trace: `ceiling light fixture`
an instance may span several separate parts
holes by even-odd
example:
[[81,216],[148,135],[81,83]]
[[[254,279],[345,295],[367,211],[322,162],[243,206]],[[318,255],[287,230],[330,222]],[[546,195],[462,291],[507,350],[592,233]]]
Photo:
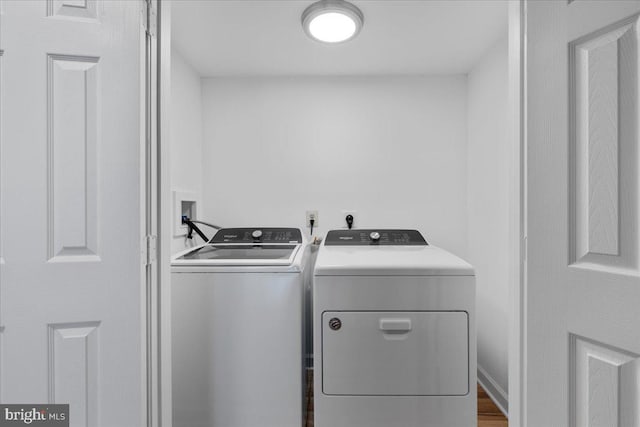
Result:
[[344,0],[321,0],[312,4],[303,11],[302,18],[302,24],[305,31],[310,37],[316,40],[327,43],[339,43],[347,41],[355,37],[361,29],[364,23],[364,16],[360,9],[351,3]]

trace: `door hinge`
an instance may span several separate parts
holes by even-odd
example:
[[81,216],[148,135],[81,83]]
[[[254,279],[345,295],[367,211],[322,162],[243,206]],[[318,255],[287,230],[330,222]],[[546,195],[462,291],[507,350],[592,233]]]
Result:
[[147,265],[151,265],[155,263],[157,259],[157,236],[151,235],[147,235],[144,239],[144,244],[143,246],[145,254],[143,257],[143,262]]
[[148,36],[152,37],[156,37],[157,31],[157,14],[154,6],[152,0],[143,0],[143,19],[145,31]]

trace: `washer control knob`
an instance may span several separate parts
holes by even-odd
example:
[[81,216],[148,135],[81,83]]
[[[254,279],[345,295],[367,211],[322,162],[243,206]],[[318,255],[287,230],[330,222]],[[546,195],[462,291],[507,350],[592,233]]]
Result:
[[380,238],[380,233],[375,231],[373,232],[371,232],[369,236],[372,241],[378,241]]
[[260,239],[262,237],[263,233],[261,230],[255,230],[254,232],[253,230],[252,237],[255,239]]

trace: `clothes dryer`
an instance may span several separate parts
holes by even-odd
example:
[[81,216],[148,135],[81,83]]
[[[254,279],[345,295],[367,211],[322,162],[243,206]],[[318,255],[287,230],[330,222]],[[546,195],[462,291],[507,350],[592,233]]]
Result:
[[468,263],[442,249],[429,245],[417,230],[335,230],[329,232],[319,251],[315,266],[313,287],[314,329],[314,410],[315,427],[471,427],[477,424],[475,293],[474,270]]

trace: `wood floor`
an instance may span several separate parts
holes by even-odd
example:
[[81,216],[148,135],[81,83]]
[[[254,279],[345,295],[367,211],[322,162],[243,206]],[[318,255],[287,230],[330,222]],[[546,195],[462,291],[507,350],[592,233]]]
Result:
[[[508,427],[508,421],[506,418],[482,388],[478,384],[478,427]],[[308,410],[306,416],[306,427],[313,427],[313,372],[308,370],[307,405]]]
[[478,422],[478,427],[508,427],[508,420],[479,384],[477,390]]

